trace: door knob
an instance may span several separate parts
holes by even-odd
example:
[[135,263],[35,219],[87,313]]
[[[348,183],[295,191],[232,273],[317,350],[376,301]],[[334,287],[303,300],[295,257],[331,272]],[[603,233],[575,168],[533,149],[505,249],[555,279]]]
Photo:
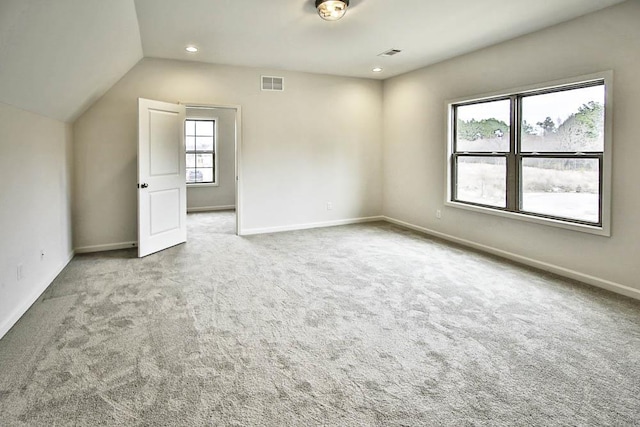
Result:
[[141,183],[141,188],[147,188],[149,185],[147,183],[143,183],[142,185]]

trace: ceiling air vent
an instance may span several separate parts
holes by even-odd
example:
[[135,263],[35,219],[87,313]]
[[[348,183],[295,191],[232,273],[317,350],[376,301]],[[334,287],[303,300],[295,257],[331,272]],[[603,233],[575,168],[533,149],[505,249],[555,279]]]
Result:
[[379,54],[378,56],[386,57],[393,56],[400,53],[402,51],[399,49],[391,49],[389,50]]
[[284,91],[284,81],[283,77],[265,76],[261,76],[261,83],[262,81],[261,87],[263,91]]

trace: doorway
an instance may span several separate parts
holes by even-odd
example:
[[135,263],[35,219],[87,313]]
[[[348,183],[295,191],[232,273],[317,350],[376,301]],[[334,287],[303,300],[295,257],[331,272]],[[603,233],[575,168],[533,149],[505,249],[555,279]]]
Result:
[[239,106],[202,105],[186,104],[185,132],[187,195],[187,213],[220,212],[222,217],[226,218],[224,224],[231,224],[228,220],[230,211],[235,211],[234,234],[241,235],[240,211],[241,207],[241,198],[239,174],[239,167],[241,127]]

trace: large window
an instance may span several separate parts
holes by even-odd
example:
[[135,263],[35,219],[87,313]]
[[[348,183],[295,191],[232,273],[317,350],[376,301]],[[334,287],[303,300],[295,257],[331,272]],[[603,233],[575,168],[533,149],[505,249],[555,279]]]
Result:
[[450,103],[449,184],[447,204],[528,219],[608,235],[608,212],[610,164],[610,144],[605,124],[609,119],[605,113],[607,102],[606,77],[543,88],[539,88],[493,97]]
[[193,119],[186,119],[185,124],[186,164],[186,180],[187,184],[212,184],[216,183],[215,120]]

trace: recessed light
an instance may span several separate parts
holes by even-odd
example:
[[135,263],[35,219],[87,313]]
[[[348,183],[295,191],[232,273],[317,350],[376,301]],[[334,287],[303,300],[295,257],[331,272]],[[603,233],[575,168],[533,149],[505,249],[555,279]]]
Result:
[[184,49],[188,52],[193,53],[198,52],[198,48],[194,46],[188,46]]
[[379,73],[383,71],[383,68],[379,67],[376,67],[372,69],[372,72]]

